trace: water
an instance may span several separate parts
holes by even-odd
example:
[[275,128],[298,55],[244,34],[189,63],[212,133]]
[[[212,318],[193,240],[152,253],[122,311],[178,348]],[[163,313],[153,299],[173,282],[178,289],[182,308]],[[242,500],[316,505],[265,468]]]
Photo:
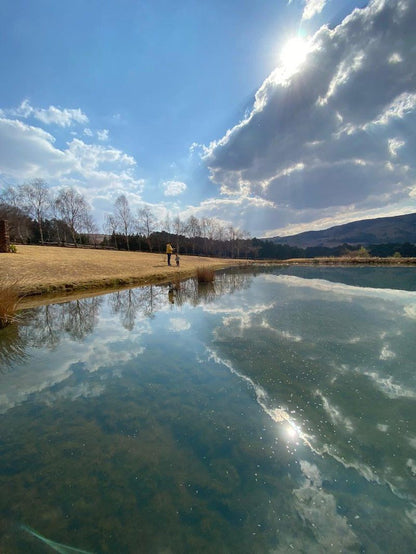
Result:
[[5,554],[84,551],[97,553],[316,553],[327,552],[404,553],[416,551],[416,281],[414,268],[357,268],[287,267],[218,275],[214,288],[189,281],[172,294],[167,287],[140,288],[27,311],[21,324],[0,331],[0,551]]

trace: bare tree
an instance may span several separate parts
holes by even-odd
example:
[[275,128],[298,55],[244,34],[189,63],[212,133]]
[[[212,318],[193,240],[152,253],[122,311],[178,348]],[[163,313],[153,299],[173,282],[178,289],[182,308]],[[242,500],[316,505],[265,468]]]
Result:
[[39,179],[34,179],[28,183],[20,186],[19,189],[19,195],[22,205],[29,216],[35,220],[38,226],[41,244],[44,244],[43,229],[43,222],[47,215],[51,202],[48,186],[44,180],[37,178]]
[[88,234],[88,240],[89,244],[93,243],[94,247],[97,248],[98,241],[99,237],[99,232],[98,227],[91,214],[89,212],[86,216],[84,224],[85,225],[85,229]]
[[[204,237],[205,249],[205,253],[208,254],[212,251],[212,242],[214,237],[215,229],[214,221],[212,218],[208,218],[204,217],[201,221],[201,226],[202,236]],[[211,248],[208,247],[211,246]]]
[[173,233],[176,234],[176,252],[179,253],[179,235],[183,234],[184,232],[184,226],[181,220],[179,215],[174,218],[173,225]]
[[51,207],[52,223],[58,244],[64,244],[66,241],[66,226],[60,219],[60,215],[57,204],[56,200],[51,202]]
[[121,230],[126,240],[127,251],[129,248],[129,235],[132,233],[134,225],[134,219],[131,212],[126,196],[122,193],[116,200],[114,205],[115,213],[114,213],[118,226]]
[[78,234],[85,228],[90,212],[90,208],[84,197],[73,188],[72,187],[61,190],[58,194],[55,203],[57,211],[60,217],[69,227],[75,247],[77,247],[77,243],[76,239]]
[[134,328],[135,321],[138,314],[148,317],[152,317],[154,312],[162,308],[165,304],[165,299],[166,289],[162,287],[150,285],[150,286],[143,287],[116,292],[110,295],[110,306],[115,314],[120,314],[121,322],[125,328],[130,330]]
[[212,239],[218,242],[217,243],[214,250],[214,245],[212,245],[214,251],[212,252],[216,255],[222,256],[225,255],[226,247],[226,242],[225,244],[226,236],[226,230],[222,222],[217,219],[213,219],[212,224]]
[[0,193],[0,219],[8,219],[9,225],[10,237],[14,237],[13,241],[18,239],[22,243],[26,243],[31,233],[29,216],[22,210],[18,190],[14,187],[10,185],[5,190]]
[[229,242],[230,248],[230,255],[231,257],[235,257],[236,247],[236,242],[237,232],[235,228],[231,225],[229,225],[226,230],[227,234],[227,238]]
[[105,217],[104,230],[106,234],[114,236],[115,248],[117,248],[117,237],[116,239],[117,231],[117,222],[115,216],[107,213]]
[[170,233],[172,227],[170,217],[168,212],[162,224],[162,229],[168,233]]
[[187,221],[186,226],[186,234],[191,238],[192,242],[192,250],[193,254],[195,254],[196,242],[197,237],[201,235],[201,227],[198,220],[195,216],[190,216]]
[[237,240],[238,244],[238,257],[240,257],[240,249],[244,250],[243,251],[243,255],[248,256],[248,244],[247,244],[250,238],[250,233],[247,231],[238,229],[238,234]]
[[102,298],[96,297],[80,299],[78,299],[72,302],[61,304],[63,315],[63,327],[70,337],[74,340],[80,341],[93,331],[97,324],[100,307],[102,303]]
[[151,236],[155,231],[158,225],[158,221],[154,214],[149,206],[146,206],[138,210],[138,216],[137,220],[138,228],[139,233],[143,234],[146,238],[149,247],[149,251],[152,252],[153,247],[152,245]]
[[10,185],[0,193],[0,202],[7,204],[16,208],[20,207],[19,204],[19,197],[18,192],[15,187],[14,187]]

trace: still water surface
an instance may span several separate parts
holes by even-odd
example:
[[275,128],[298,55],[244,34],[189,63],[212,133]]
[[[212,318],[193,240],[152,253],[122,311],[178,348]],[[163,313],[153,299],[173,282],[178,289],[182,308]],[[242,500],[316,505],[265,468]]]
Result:
[[416,551],[416,272],[415,268],[353,268],[291,267],[219,274],[213,287],[186,281],[178,292],[169,293],[167,287],[145,287],[26,311],[22,323],[0,331],[0,552],[8,554],[57,552],[126,553],[317,553],[328,552],[403,553]]

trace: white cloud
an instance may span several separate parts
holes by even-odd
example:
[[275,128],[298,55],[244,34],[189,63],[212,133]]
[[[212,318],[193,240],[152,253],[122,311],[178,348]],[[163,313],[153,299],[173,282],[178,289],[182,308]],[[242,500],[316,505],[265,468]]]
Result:
[[50,134],[38,127],[31,126],[17,120],[0,118],[0,143],[2,147],[0,151],[0,172],[4,175],[19,179],[25,179],[35,177],[49,177],[54,176],[58,178],[71,170],[71,163],[65,153],[54,146],[55,138]]
[[224,327],[228,327],[232,326],[235,330],[243,331],[245,329],[249,329],[253,326],[255,318],[260,314],[266,312],[272,308],[272,305],[268,304],[263,305],[259,304],[251,307],[246,306],[238,308],[231,308],[223,303],[222,306],[210,305],[204,306],[204,310],[208,313],[223,314],[222,321]]
[[72,157],[80,169],[96,169],[103,164],[116,164],[125,167],[132,167],[136,165],[134,158],[126,154],[121,151],[111,147],[106,147],[94,144],[90,145],[85,143],[80,139],[74,138],[68,145],[67,154]]
[[372,123],[384,126],[390,123],[391,121],[403,119],[407,116],[413,114],[416,110],[416,94],[407,92],[404,92],[393,99],[391,103],[381,112],[379,118]]
[[97,131],[97,134],[98,140],[103,141],[107,141],[109,138],[109,130],[105,129]]
[[188,206],[182,213],[184,220],[191,215],[200,218],[208,217],[220,221],[223,225],[232,224],[233,227],[245,230],[252,229],[253,236],[262,233],[264,221],[274,221],[276,210],[274,203],[258,196],[249,197],[233,195],[230,197],[215,197],[207,199],[194,206]]
[[[416,297],[416,291],[410,291],[397,289],[379,288],[363,287],[341,283],[335,283],[322,279],[305,279],[291,275],[277,275],[267,274],[263,277],[266,281],[283,284],[289,287],[295,287],[300,290],[302,288],[312,290],[322,294],[327,297],[331,295],[340,302],[343,301],[349,302],[352,298],[367,298],[372,300],[391,301],[398,307],[402,306],[406,307],[414,304]],[[408,311],[403,311],[403,315],[409,317]]]
[[302,15],[302,19],[306,20],[310,19],[321,12],[324,8],[326,4],[326,0],[305,0],[305,7]]
[[372,380],[375,384],[384,394],[390,398],[416,398],[416,393],[415,391],[397,383],[393,381],[393,376],[385,377],[381,377],[377,372],[373,371],[374,372],[364,372],[364,374]]
[[92,205],[97,199],[105,197],[110,200],[121,192],[133,194],[139,202],[144,182],[136,176],[136,162],[134,158],[116,148],[99,144],[87,144],[78,138],[72,138],[64,148],[57,148],[55,137],[41,128],[16,119],[0,117],[0,175],[8,181],[20,182],[37,177],[44,178],[51,187],[76,186]]
[[[375,217],[409,212],[416,209],[416,161],[413,154],[416,149],[415,127],[416,123],[416,37],[414,30],[416,3],[410,0],[398,2],[375,0],[367,8],[354,10],[337,28],[322,27],[309,42],[310,50],[302,67],[296,74],[283,78],[281,68],[277,68],[264,82],[257,92],[251,113],[222,137],[204,149],[203,158],[210,170],[212,181],[219,185],[223,197],[258,197],[273,204],[274,209],[261,215],[263,230],[287,230],[292,225],[309,227],[328,218],[335,224],[365,217],[370,213]],[[317,10],[321,3],[309,2],[307,8]]]
[[398,152],[399,148],[405,145],[405,142],[396,138],[393,138],[388,140],[388,146],[392,157],[396,157]]
[[388,58],[389,63],[401,63],[403,60],[400,54],[396,52],[395,52]]
[[415,319],[416,321],[416,303],[412,304],[410,304],[404,307],[404,312],[406,316],[412,319]]
[[169,327],[170,331],[175,332],[180,332],[185,331],[190,329],[191,325],[188,321],[183,318],[171,318],[169,321]]
[[68,127],[75,123],[83,124],[88,123],[88,118],[79,108],[73,109],[62,109],[51,105],[48,109],[31,107],[29,100],[25,99],[18,108],[3,111],[7,115],[24,118],[28,118],[31,117],[45,124],[54,124],[63,127]]
[[272,327],[266,320],[263,320],[261,326],[274,334],[279,338],[282,339],[293,342],[301,342],[303,338],[299,335],[295,335],[291,332]]
[[41,396],[42,401],[49,406],[53,406],[57,400],[66,399],[74,401],[80,398],[91,398],[100,396],[105,390],[105,385],[102,383],[91,383],[86,382],[75,385],[64,386],[61,390],[54,391],[48,388]]
[[406,466],[410,471],[413,477],[416,478],[416,461],[410,458],[409,458],[406,463]]
[[184,183],[179,181],[166,181],[162,183],[162,187],[164,190],[164,195],[167,196],[176,196],[181,194],[186,191],[187,187],[188,186]]
[[387,344],[386,344],[382,347],[379,358],[381,360],[387,360],[392,359],[396,357],[396,354],[391,350]]
[[[359,541],[352,529],[346,517],[338,513],[337,501],[334,495],[328,493],[322,486],[322,478],[317,466],[305,460],[300,460],[299,464],[305,479],[303,484],[292,492],[296,501],[295,506],[300,518],[308,527],[313,535],[318,546],[310,552],[322,552],[334,550],[334,544],[340,552],[354,551],[358,549]],[[293,550],[299,552],[309,551],[309,543],[306,548],[301,536],[294,536],[286,540],[288,544],[284,551],[289,552]]]
[[[47,110],[32,107],[26,99],[17,109],[9,110],[0,110],[0,174],[6,181],[19,183],[26,180],[38,177],[46,180],[52,189],[64,186],[74,186],[84,195],[93,208],[101,210],[96,214],[99,223],[102,210],[110,210],[115,197],[122,192],[131,196],[132,204],[141,202],[141,194],[145,180],[137,178],[136,173],[137,164],[133,157],[114,147],[93,142],[88,144],[79,138],[74,138],[74,131],[68,130],[69,141],[59,146],[53,132],[48,132],[42,127],[49,123],[54,123],[65,128],[74,123],[87,123],[89,118],[79,109],[59,109],[52,106]],[[94,136],[102,142],[108,140],[109,132],[106,128],[95,132],[89,127],[83,127],[82,134],[92,141]],[[40,125],[30,125],[27,119],[41,121]]]
[[319,391],[317,391],[316,394],[321,397],[322,402],[324,410],[328,415],[332,423],[336,426],[343,427],[350,433],[354,431],[353,425],[350,419],[341,413],[340,409],[330,403],[328,399]]
[[48,109],[39,109],[34,111],[34,117],[40,121],[46,124],[56,124],[63,127],[67,127],[74,123],[80,123],[84,124],[88,122],[88,119],[85,114],[84,115],[80,109],[68,109],[62,110],[51,105]]
[[386,433],[389,429],[389,425],[383,424],[377,424],[377,429],[384,433]]

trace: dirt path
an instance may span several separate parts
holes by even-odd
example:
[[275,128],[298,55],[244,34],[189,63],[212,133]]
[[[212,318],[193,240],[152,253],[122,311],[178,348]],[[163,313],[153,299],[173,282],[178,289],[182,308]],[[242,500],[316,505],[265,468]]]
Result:
[[180,267],[167,265],[166,255],[158,253],[127,252],[104,250],[19,245],[16,253],[0,254],[0,282],[14,282],[20,295],[39,295],[125,286],[167,282],[188,277],[196,274],[196,269],[201,266],[216,269],[247,263],[234,260],[193,256],[180,256]]

